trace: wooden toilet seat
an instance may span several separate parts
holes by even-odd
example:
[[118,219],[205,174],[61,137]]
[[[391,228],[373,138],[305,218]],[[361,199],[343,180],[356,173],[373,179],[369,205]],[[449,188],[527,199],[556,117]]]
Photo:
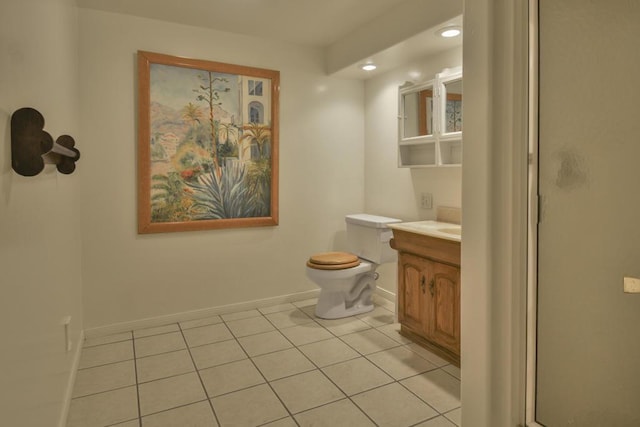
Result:
[[356,255],[345,252],[326,252],[312,255],[307,262],[308,267],[321,270],[335,270],[351,268],[360,265],[360,260]]

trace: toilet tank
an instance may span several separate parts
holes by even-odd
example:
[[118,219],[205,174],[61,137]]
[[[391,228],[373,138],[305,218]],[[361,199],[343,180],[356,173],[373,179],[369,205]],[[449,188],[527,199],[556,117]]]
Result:
[[393,236],[392,230],[387,227],[387,224],[403,222],[398,219],[366,214],[354,214],[346,216],[347,242],[349,251],[362,258],[377,264],[381,264],[395,261],[397,257],[396,251],[390,247],[389,242]]

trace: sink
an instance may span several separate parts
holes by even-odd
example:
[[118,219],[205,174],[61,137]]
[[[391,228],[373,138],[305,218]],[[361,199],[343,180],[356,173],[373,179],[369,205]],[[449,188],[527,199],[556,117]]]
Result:
[[389,228],[411,232],[460,242],[461,240],[461,226],[456,224],[442,222],[430,220],[425,221],[409,222],[404,223],[390,224],[388,226]]
[[442,228],[438,229],[438,231],[443,233],[452,234],[460,236],[461,234],[461,228]]

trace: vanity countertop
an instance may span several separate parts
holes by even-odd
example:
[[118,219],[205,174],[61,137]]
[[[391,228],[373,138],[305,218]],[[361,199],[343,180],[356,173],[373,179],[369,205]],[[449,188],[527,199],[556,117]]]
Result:
[[431,220],[424,221],[409,222],[389,224],[386,226],[394,230],[399,230],[443,239],[452,241],[461,242],[461,225]]

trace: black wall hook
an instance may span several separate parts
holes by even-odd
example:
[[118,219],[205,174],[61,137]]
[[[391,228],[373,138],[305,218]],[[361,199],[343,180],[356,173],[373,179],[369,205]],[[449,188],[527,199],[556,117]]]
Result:
[[41,113],[32,108],[26,107],[15,111],[11,118],[11,132],[12,168],[19,174],[25,176],[35,176],[43,170],[46,162],[56,164],[58,171],[65,174],[71,174],[75,169],[75,163],[80,157],[80,152],[75,147],[75,140],[70,135],[63,135],[57,138],[55,142],[49,133],[44,130],[44,118]]

